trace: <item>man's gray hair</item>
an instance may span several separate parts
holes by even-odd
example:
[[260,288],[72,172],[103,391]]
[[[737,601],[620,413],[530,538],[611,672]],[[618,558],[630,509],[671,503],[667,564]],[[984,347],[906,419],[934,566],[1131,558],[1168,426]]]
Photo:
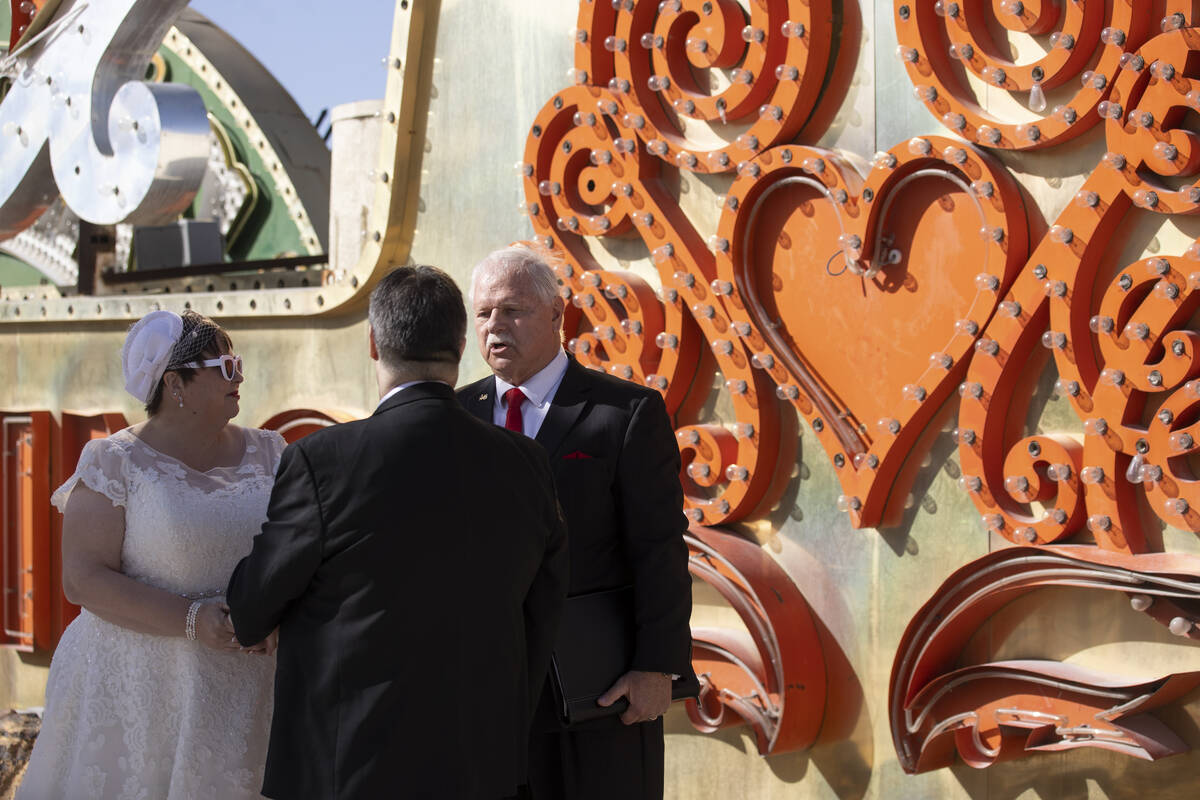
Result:
[[483,275],[490,275],[500,273],[515,274],[525,279],[524,283],[530,287],[541,301],[548,306],[552,306],[559,302],[559,281],[553,270],[542,256],[531,248],[521,245],[515,245],[494,251],[476,265],[472,273],[470,293],[473,302],[473,291],[477,280]]

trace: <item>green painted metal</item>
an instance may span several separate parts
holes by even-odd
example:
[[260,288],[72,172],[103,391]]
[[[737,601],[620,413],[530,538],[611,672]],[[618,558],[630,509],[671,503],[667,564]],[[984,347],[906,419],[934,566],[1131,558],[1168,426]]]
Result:
[[259,200],[244,228],[244,232],[233,241],[227,255],[230,260],[246,260],[265,259],[306,253],[300,232],[289,216],[286,206],[274,196],[270,181],[265,179],[267,168],[232,114],[204,83],[178,56],[164,46],[159,51],[167,65],[167,81],[191,86],[200,93],[208,110],[221,124],[233,143],[238,159],[248,167],[259,189]]
[[46,282],[45,276],[40,272],[14,256],[0,252],[0,288],[12,286],[35,286]]

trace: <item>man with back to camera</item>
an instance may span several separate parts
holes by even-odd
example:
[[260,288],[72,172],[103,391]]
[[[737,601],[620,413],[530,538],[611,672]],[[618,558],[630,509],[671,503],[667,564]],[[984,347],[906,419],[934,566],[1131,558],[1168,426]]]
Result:
[[495,374],[460,389],[457,396],[467,409],[481,418],[520,431],[541,444],[549,455],[570,537],[570,596],[633,584],[636,633],[632,668],[599,699],[606,706],[623,696],[630,706],[621,714],[566,730],[558,721],[549,692],[544,690],[531,733],[529,795],[535,800],[612,800],[616,798],[662,798],[663,789],[663,714],[670,704],[672,681],[690,675],[690,589],[679,478],[680,460],[670,419],[658,392],[583,367],[565,354],[562,347],[562,305],[554,272],[535,252],[522,246],[493,252],[477,265],[472,276],[471,300],[480,350]]
[[280,626],[275,702],[263,792],[271,798],[499,798],[512,795],[525,780],[527,733],[546,669],[566,587],[565,533],[544,452],[526,438],[481,422],[464,411],[452,395],[465,342],[466,316],[461,294],[448,275],[432,267],[402,267],[385,276],[369,297],[370,347],[381,399],[372,417],[316,431],[284,450],[263,529],[232,575],[226,598],[238,640],[256,642]]

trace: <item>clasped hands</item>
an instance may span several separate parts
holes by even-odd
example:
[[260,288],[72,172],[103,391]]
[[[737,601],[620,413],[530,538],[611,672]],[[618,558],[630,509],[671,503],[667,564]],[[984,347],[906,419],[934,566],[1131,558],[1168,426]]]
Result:
[[646,721],[653,721],[666,712],[671,702],[671,677],[660,672],[631,670],[620,677],[596,702],[601,706],[608,707],[622,696],[627,698],[630,706],[619,716],[623,724],[630,725]]
[[211,648],[224,651],[239,651],[252,654],[271,655],[276,651],[278,639],[278,629],[273,630],[264,640],[248,647],[243,647],[237,640],[229,614],[229,607],[224,601],[218,599],[203,604],[197,612],[195,628],[197,640]]
[[[628,725],[655,720],[665,713],[671,703],[671,677],[660,672],[630,670],[623,675],[596,701],[599,705],[608,707],[621,697],[627,697],[630,706],[620,715],[621,723]],[[249,647],[241,646],[235,635],[227,604],[219,599],[202,605],[196,615],[196,638],[204,644],[215,649],[229,651],[238,650],[253,654],[272,655],[277,648],[278,629],[273,630],[263,641]]]

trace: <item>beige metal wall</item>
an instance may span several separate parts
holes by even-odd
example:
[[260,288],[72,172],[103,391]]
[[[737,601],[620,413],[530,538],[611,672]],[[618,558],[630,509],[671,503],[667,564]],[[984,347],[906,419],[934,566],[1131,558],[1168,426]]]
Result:
[[[789,570],[840,648],[839,662],[826,665],[852,720],[844,729],[824,731],[821,743],[807,753],[760,758],[748,731],[696,734],[678,707],[668,716],[668,798],[1012,798],[1193,797],[1200,760],[1194,753],[1151,764],[1096,749],[1045,755],[977,771],[961,765],[917,777],[903,775],[891,746],[886,699],[892,659],[906,623],[951,571],[1006,543],[988,537],[969,498],[956,486],[957,456],[949,436],[955,413],[953,406],[942,415],[946,427],[923,460],[909,511],[897,529],[855,531],[833,505],[840,489],[823,449],[804,431],[796,463],[778,465],[792,476],[783,500],[766,521],[744,528]],[[517,208],[522,195],[511,165],[520,159],[529,125],[537,111],[567,80],[576,5],[566,0],[442,0],[438,16],[426,135],[419,145],[419,197],[411,258],[441,266],[465,282],[471,265],[490,250],[530,234]],[[363,310],[319,318],[228,321],[237,346],[247,359],[241,423],[254,425],[287,408],[312,408],[364,413],[373,405],[374,391],[367,353]],[[1000,612],[1010,618],[979,631],[979,646],[993,657],[1054,658],[1127,674],[1151,676],[1200,667],[1200,651],[1112,598],[1060,591],[1037,594]],[[0,408],[19,410],[125,411],[132,421],[141,417],[132,401],[121,392],[118,356],[124,323],[6,325],[0,329]],[[890,2],[860,4],[865,29],[856,77],[834,126],[817,144],[850,150],[864,157],[918,133],[946,133],[916,100],[896,59]],[[1062,209],[1104,149],[1097,133],[1050,155],[1001,155],[1047,219]],[[43,659],[0,652],[0,705],[37,704]],[[716,203],[729,178],[684,179],[680,203],[704,233],[712,231]],[[1081,423],[1047,390],[1055,379],[1052,366],[1041,380],[1030,429],[1077,431]],[[1124,244],[1129,261],[1145,251],[1179,252],[1200,230],[1134,229]],[[712,591],[698,585],[694,622],[737,626],[737,619]],[[1200,745],[1200,703],[1193,701],[1165,716],[1192,746]],[[1193,535],[1169,529],[1164,537],[1169,550],[1200,552]],[[463,382],[485,374],[482,359],[470,347],[461,375]],[[631,266],[656,281],[637,248],[608,257],[636,260]],[[382,85],[362,85],[362,97],[382,96]]]

